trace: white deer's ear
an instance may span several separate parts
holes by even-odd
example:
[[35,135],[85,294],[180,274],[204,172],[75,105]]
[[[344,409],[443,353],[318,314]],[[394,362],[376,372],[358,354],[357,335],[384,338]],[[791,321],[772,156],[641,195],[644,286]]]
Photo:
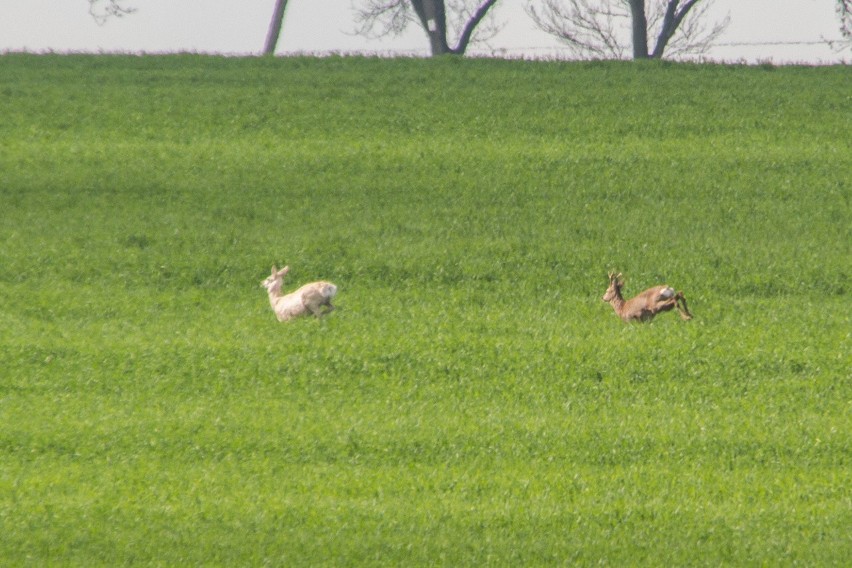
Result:
[[271,268],[271,274],[274,275],[277,273],[277,269],[274,264]]

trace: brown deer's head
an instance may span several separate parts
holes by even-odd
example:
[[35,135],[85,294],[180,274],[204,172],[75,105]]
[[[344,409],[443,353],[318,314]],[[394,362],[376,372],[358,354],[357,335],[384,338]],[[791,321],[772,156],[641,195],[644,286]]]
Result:
[[622,298],[621,293],[621,289],[624,284],[621,273],[608,273],[610,284],[602,298],[603,302],[610,302],[614,299],[618,298]]

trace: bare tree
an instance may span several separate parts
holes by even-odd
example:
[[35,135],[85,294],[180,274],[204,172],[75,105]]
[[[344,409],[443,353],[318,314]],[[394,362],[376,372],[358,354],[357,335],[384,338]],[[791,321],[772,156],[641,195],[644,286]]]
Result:
[[120,17],[135,12],[137,9],[122,6],[122,0],[88,0],[89,4],[89,13],[99,25],[103,25],[110,17]]
[[[684,55],[705,53],[727,26],[729,18],[719,21],[708,27],[704,23],[712,0],[569,0],[540,0],[527,6],[527,12],[540,29],[564,41],[580,57],[624,59],[632,47],[632,59],[659,59],[665,55]],[[653,35],[654,41],[652,49],[648,38]]]
[[852,39],[852,0],[837,0],[837,5],[836,9],[841,22],[840,29],[843,36],[848,39]]
[[278,42],[283,24],[285,12],[288,0],[275,0],[275,4],[266,39],[263,52],[264,55],[273,55]]
[[852,49],[852,0],[836,0],[835,10],[839,19],[839,30],[841,34],[841,39],[822,38],[829,47],[838,52],[845,50],[847,48]]
[[[483,24],[490,11],[500,0],[360,0],[361,7],[355,8],[358,33],[370,37],[381,37],[387,35],[399,35],[413,22],[425,31],[429,40],[432,55],[453,54],[463,55],[473,40],[474,34],[491,37],[496,33],[497,27],[491,22]],[[456,39],[455,45],[451,46],[448,37],[448,32],[452,32]]]

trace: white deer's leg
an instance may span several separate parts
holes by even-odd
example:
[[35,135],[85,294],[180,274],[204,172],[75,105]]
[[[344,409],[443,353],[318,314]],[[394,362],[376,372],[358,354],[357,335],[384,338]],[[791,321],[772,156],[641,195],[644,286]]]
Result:
[[323,314],[322,309],[321,311],[320,306],[313,304],[307,304],[306,306],[309,311],[317,318],[321,318]]
[[[317,318],[320,318],[327,313],[333,309],[328,301],[325,301],[321,299],[313,298],[312,299],[304,303],[305,308],[312,314]],[[324,310],[324,306],[328,306]]]

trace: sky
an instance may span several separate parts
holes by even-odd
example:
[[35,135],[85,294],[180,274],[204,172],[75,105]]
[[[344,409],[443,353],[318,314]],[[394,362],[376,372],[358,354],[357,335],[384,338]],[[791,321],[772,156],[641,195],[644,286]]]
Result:
[[[188,52],[233,55],[251,55],[261,52],[275,0],[123,0],[123,5],[136,8],[135,13],[99,24],[90,16],[88,0],[0,0],[0,52],[90,52],[151,53]],[[711,19],[730,17],[730,25],[705,57],[713,61],[781,64],[798,63],[817,64],[852,63],[852,48],[838,52],[820,41],[839,38],[839,22],[834,10],[835,0],[713,0]],[[352,6],[359,0],[290,0],[276,54],[282,55],[303,54],[325,55],[330,54],[428,55],[428,42],[423,31],[412,25],[404,36],[369,39],[356,34]],[[558,58],[569,58],[569,54],[556,39],[537,29],[522,8],[527,0],[500,0],[494,13],[502,31],[487,44],[469,50],[469,55]]]

